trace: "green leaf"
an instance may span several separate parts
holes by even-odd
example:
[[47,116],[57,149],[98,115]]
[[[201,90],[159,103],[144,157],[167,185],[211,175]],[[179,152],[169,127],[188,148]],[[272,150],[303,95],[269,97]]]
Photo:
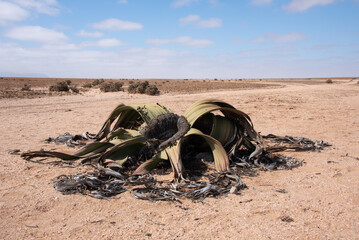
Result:
[[114,144],[105,142],[92,142],[94,143],[89,143],[78,150],[74,153],[72,154],[76,156],[81,156],[88,155],[87,157],[95,154],[103,152],[107,149],[113,146],[114,146]]
[[142,147],[145,145],[147,139],[145,137],[141,136],[136,136],[138,137],[131,138],[123,141],[119,144],[113,147],[108,151],[103,154],[99,160],[99,162],[103,163],[106,159],[110,159],[115,161],[119,164],[121,165],[125,162],[126,162],[128,157],[131,156],[137,156]]
[[177,145],[165,149],[165,151],[171,164],[172,169],[174,173],[174,178],[177,179],[181,178],[183,176],[184,172],[184,167],[181,159],[180,150],[180,143],[179,141]]
[[220,142],[214,138],[210,136],[205,134],[198,130],[194,128],[192,128],[186,135],[185,137],[192,135],[196,135],[200,136],[206,141],[210,148],[211,148],[214,159],[216,170],[221,171],[227,171],[229,168],[229,161],[228,156],[225,150]]
[[133,175],[140,175],[145,174],[156,168],[160,162],[161,163],[163,160],[167,160],[167,157],[162,154],[160,154],[165,152],[161,152],[161,153],[157,154],[152,158],[143,163],[134,171]]
[[[162,114],[169,113],[170,111],[164,107],[158,104],[153,104],[150,103],[146,104],[132,104],[128,105],[120,104],[114,109],[96,136],[96,140],[100,140],[106,137],[110,133],[116,130],[121,127],[125,128],[134,129],[138,127],[142,122],[149,123],[153,119]],[[113,129],[111,131],[111,126],[117,118],[117,122],[114,125]]]
[[[249,116],[243,112],[234,108],[233,106],[227,103],[217,100],[210,99],[208,100],[204,100],[198,101],[188,108],[185,115],[191,126],[196,125],[196,121],[202,117],[202,116],[211,112],[220,111],[227,119],[231,121],[236,125],[237,129],[235,136],[242,136],[247,133],[248,139],[254,141],[257,150],[263,148],[262,141],[259,134],[254,130],[252,122]],[[221,139],[221,142],[229,142],[234,137],[229,134],[228,133],[226,141],[224,136],[216,136],[216,138]],[[242,137],[237,137],[237,141],[242,141]],[[239,145],[242,143],[238,142],[233,145]]]

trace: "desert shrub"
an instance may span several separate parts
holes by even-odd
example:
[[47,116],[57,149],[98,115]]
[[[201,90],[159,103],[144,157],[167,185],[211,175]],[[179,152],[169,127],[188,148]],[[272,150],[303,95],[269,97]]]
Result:
[[152,95],[157,95],[160,93],[156,85],[150,85],[148,81],[142,81],[144,82],[139,81],[141,82],[134,82],[130,83],[129,87],[128,88],[128,92],[131,93],[136,93]]
[[67,85],[71,85],[72,81],[70,80],[65,80],[65,81]]
[[156,85],[148,85],[145,91],[146,94],[149,95],[159,95],[160,93],[160,92],[157,87]]
[[20,89],[23,91],[31,91],[31,86],[25,83],[23,87]]
[[145,94],[144,93],[146,92],[146,88],[149,86],[149,82],[147,81],[143,81],[145,82],[139,82],[137,89],[137,93]]
[[327,82],[325,83],[331,84],[334,82],[330,79],[329,79],[325,81]]
[[51,91],[63,92],[67,92],[69,91],[69,87],[66,81],[60,81],[62,82],[58,82],[55,84],[50,86],[49,89]]
[[123,87],[122,89],[123,83],[121,82],[102,82],[100,86],[100,90],[103,92],[113,92],[124,91]]
[[71,86],[69,86],[69,90],[70,90],[74,93],[79,93],[79,88],[78,90],[77,86],[73,85]]
[[87,83],[83,85],[82,86],[82,87],[87,88],[91,88],[93,86],[92,83]]
[[136,93],[136,88],[137,90],[138,83],[136,83],[132,81],[132,84],[131,82],[128,88],[128,92],[131,93]]
[[105,82],[104,81],[103,79],[97,79],[92,82],[92,86],[96,86],[101,84]]

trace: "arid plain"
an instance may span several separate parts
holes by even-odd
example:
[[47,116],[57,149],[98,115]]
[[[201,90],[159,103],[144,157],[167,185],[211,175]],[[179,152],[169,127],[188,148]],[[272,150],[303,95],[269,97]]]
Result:
[[[71,94],[49,96],[45,93],[26,96],[13,89],[27,83],[41,92],[51,80],[21,79],[1,80],[0,119],[1,136],[0,141],[0,239],[203,239],[359,239],[359,78],[332,78],[333,84],[326,83],[326,79],[273,79],[213,80],[150,80],[158,84],[162,94],[158,96],[131,94],[126,92],[102,93],[97,89],[92,89],[77,95]],[[44,139],[66,133],[97,132],[113,108],[120,103],[150,102],[162,104],[176,113],[181,114],[194,102],[206,98],[214,98],[222,100],[249,114],[257,131],[266,134],[301,136],[329,142],[332,146],[320,152],[286,152],[285,154],[305,161],[303,166],[292,170],[260,171],[258,176],[241,178],[249,187],[241,191],[241,195],[231,195],[221,198],[207,198],[203,203],[184,200],[182,204],[174,202],[152,202],[137,199],[128,191],[113,199],[101,200],[81,195],[63,195],[55,190],[50,180],[60,175],[91,171],[88,167],[68,168],[26,162],[18,155],[11,155],[7,152],[14,149],[26,150],[53,149],[72,152],[70,148],[60,145],[42,143]],[[88,80],[73,79],[73,83],[82,84]]]

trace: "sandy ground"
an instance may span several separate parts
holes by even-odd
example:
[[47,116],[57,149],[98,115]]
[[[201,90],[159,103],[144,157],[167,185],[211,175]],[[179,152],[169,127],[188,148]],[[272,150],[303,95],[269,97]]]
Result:
[[[154,97],[121,93],[99,94],[95,91],[89,91],[83,95],[48,97],[36,99],[0,99],[0,182],[0,239],[191,239],[359,239],[359,159],[359,100],[359,84],[355,81],[343,80],[330,84],[307,84],[303,82],[281,83],[282,87],[263,89],[250,89],[187,94],[167,94]],[[257,131],[266,134],[301,136],[330,142],[333,146],[321,152],[287,153],[306,162],[302,167],[289,171],[260,172],[257,177],[242,177],[248,187],[240,194],[218,199],[208,198],[202,203],[184,200],[183,204],[171,202],[152,202],[135,199],[129,191],[119,195],[118,199],[100,200],[81,195],[63,195],[55,190],[49,181],[59,175],[83,172],[86,168],[68,169],[26,162],[17,155],[8,155],[9,150],[18,148],[23,151],[45,149],[69,150],[62,146],[41,143],[43,139],[65,133],[97,132],[110,112],[118,103],[149,102],[158,102],[180,114],[195,101],[211,97],[226,101],[250,115]],[[283,217],[293,218],[292,222],[281,221]]]

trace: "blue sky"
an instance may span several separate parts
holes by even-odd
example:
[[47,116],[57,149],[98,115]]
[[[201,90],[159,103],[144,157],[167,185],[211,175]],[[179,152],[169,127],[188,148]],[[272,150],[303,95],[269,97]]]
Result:
[[359,0],[167,0],[106,0],[102,1],[88,0],[0,0],[0,76],[28,76],[106,78],[240,78],[301,77],[359,77]]

